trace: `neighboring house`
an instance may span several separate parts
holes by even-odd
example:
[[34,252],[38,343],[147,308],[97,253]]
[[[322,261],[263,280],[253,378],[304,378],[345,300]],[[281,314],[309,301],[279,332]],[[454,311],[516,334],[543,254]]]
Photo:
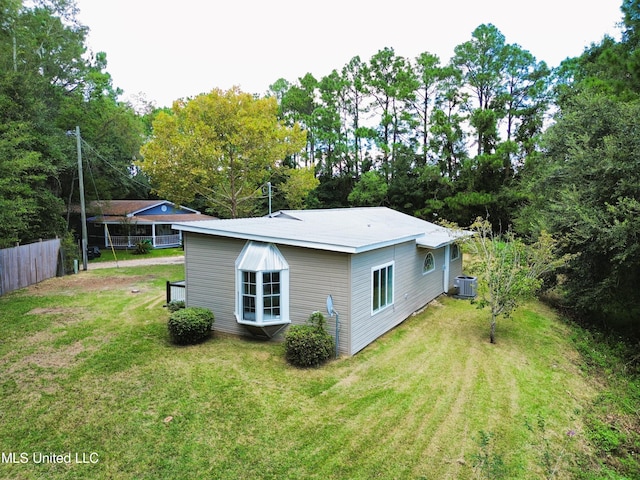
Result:
[[106,201],[93,201],[87,207],[89,244],[103,247],[130,248],[143,241],[150,241],[155,248],[163,248],[180,246],[182,241],[181,232],[172,228],[172,223],[178,222],[200,220],[215,220],[215,217],[204,215],[197,211],[183,206],[177,206],[173,203],[165,200],[108,200]]
[[353,355],[453,286],[455,277],[462,274],[462,257],[455,238],[461,233],[389,209],[380,207],[289,211],[280,211],[268,217],[210,221],[174,224],[173,228],[183,232],[185,251],[186,305],[210,308],[215,313],[215,330],[237,334],[250,333],[270,337],[282,331],[289,324],[304,324],[312,312],[321,311],[327,318],[329,332],[335,335],[335,317],[328,317],[326,310],[328,295],[332,296],[334,309],[339,315],[339,352]]

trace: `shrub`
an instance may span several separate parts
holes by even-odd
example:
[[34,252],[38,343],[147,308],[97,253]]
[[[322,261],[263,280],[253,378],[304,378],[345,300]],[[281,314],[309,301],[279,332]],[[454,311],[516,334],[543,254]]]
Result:
[[168,310],[172,313],[177,311],[186,307],[185,302],[181,300],[171,300],[167,305]]
[[65,236],[62,237],[60,254],[62,266],[64,270],[64,274],[69,274],[74,272],[74,260],[81,258],[77,243],[72,233],[68,232]]
[[133,253],[139,255],[145,255],[149,253],[153,249],[153,245],[151,241],[149,240],[144,240],[142,241],[137,243],[135,249]]
[[168,323],[168,328],[171,339],[174,343],[182,345],[199,343],[210,336],[214,319],[214,315],[209,309],[198,307],[187,307],[189,308],[179,309],[171,314]]
[[308,324],[304,325],[294,325],[290,327],[285,335],[285,350],[286,360],[294,366],[303,367],[315,367],[327,361],[331,356],[334,349],[334,342],[333,338],[325,329],[325,320],[323,315],[319,312],[315,312],[308,318]]

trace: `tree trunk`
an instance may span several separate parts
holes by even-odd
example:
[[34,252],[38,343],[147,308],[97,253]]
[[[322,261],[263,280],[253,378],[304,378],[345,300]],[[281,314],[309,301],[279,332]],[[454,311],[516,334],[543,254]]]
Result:
[[495,344],[495,337],[496,323],[496,319],[494,315],[492,318],[490,329],[490,343]]

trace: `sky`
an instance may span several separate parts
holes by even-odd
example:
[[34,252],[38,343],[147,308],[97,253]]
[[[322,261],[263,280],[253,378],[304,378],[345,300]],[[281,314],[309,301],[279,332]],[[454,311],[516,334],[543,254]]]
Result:
[[472,32],[478,25],[491,23],[501,31],[508,43],[516,43],[553,68],[566,58],[578,56],[593,42],[598,42],[607,34],[618,39],[622,0],[442,0],[326,0],[311,3],[300,0],[182,0],[178,1],[142,0],[77,0],[80,22],[90,28],[87,45],[92,52],[105,51],[114,86],[124,90],[123,100],[134,100],[138,95],[160,107],[170,106],[175,100],[209,92],[214,88],[227,89],[237,85],[242,91],[263,95],[279,77],[293,83],[309,72],[319,79],[334,69],[339,71],[356,55],[366,62],[379,50],[390,46],[398,56],[414,58],[424,51],[437,54],[445,65],[453,55],[454,47],[471,39]]

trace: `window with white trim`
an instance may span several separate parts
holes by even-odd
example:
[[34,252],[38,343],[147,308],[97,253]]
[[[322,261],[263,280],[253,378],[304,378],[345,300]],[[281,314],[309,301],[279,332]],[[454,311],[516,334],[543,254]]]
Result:
[[263,319],[266,321],[275,320],[279,320],[281,317],[280,299],[281,301],[280,288],[280,272],[262,272],[263,300]]
[[372,315],[392,305],[394,301],[394,262],[390,262],[390,263],[380,266],[372,268],[371,293],[372,291]]
[[256,321],[256,305],[257,289],[256,272],[244,271],[242,273],[242,320],[247,321]]
[[456,260],[460,258],[460,248],[458,244],[456,243],[452,243],[450,249],[451,253],[450,254],[450,259],[452,260]]
[[433,253],[429,252],[428,252],[425,257],[423,263],[423,274],[426,274],[431,272],[435,270],[435,259]]
[[255,242],[248,242],[236,262],[237,274],[237,311],[236,316],[239,323],[258,325],[280,324],[289,323],[289,308],[288,304],[289,284],[289,266],[275,245]]

